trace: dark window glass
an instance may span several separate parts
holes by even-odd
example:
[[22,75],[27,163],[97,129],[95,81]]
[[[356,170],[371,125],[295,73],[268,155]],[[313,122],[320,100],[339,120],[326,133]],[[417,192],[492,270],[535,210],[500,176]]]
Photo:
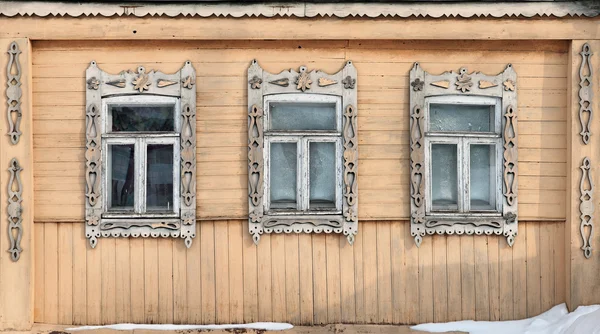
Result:
[[111,131],[116,132],[137,132],[141,131],[145,132],[150,131],[171,132],[175,130],[174,121],[174,106],[156,105],[110,105],[109,107],[112,120],[112,127]]
[[111,202],[110,209],[117,210],[133,211],[134,201],[134,176],[135,172],[134,153],[135,152],[133,143],[130,145],[109,145],[109,151],[111,163],[109,167],[111,172],[110,185],[110,190]]
[[309,203],[310,209],[335,209],[336,166],[336,156],[335,143],[331,142],[313,142],[309,144],[310,174],[310,194]]
[[271,143],[270,148],[270,180],[271,184],[270,197],[270,207],[274,209],[281,208],[291,208],[295,209],[297,206],[296,192],[297,172],[297,143]]
[[173,211],[173,145],[161,145],[147,144],[147,167],[146,190],[146,211]]

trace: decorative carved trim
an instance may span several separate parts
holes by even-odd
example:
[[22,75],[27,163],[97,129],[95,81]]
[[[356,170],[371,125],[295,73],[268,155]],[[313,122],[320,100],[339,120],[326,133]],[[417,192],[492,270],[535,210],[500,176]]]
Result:
[[151,85],[151,82],[149,78],[148,74],[145,73],[145,68],[141,66],[139,66],[137,72],[139,75],[132,81],[133,87],[133,89],[139,91],[139,93],[143,93],[146,89],[147,91]]
[[320,87],[324,87],[336,84],[337,82],[338,81],[334,80],[324,77],[322,77],[318,79],[318,84]]
[[[125,71],[113,76],[101,70],[92,61],[86,72],[86,176],[86,235],[93,249],[96,245],[99,237],[166,237],[183,238],[189,248],[196,233],[196,90],[192,89],[195,84],[195,70],[189,61],[175,74],[166,74],[152,70],[148,72],[141,66],[137,68],[137,72]],[[102,98],[106,96],[125,95],[131,94],[129,89],[133,89],[137,94],[146,93],[179,97],[181,105],[180,122],[181,126],[180,133],[180,217],[167,219],[112,219],[102,218],[103,211],[102,166]]]
[[119,79],[111,81],[106,82],[106,84],[116,87],[121,88],[125,88],[126,86],[126,80],[122,78],[123,79]]
[[182,79],[182,87],[185,88],[189,89],[191,90],[195,84],[195,77],[193,76],[188,76]]
[[544,17],[595,17],[600,15],[600,7],[589,1],[550,1],[546,2],[532,1],[513,2],[509,7],[504,3],[462,3],[458,6],[452,3],[438,2],[422,2],[417,6],[410,2],[396,1],[388,1],[384,3],[364,1],[348,3],[344,2],[329,2],[325,3],[301,1],[274,6],[270,2],[254,3],[181,2],[176,7],[167,2],[161,3],[152,2],[131,10],[119,3],[25,1],[0,1],[0,14],[7,17],[20,16],[59,17],[151,17],[175,17],[208,18],[212,17],[243,18],[270,17],[286,19],[290,17],[301,18],[323,18],[334,17],[338,18],[389,19],[421,17],[426,18],[455,18],[459,19],[506,18],[516,17],[520,19]]
[[509,79],[504,82],[503,81],[504,90],[507,91],[515,91],[516,87],[516,83],[513,81]]
[[582,137],[583,143],[587,145],[589,142],[591,134],[591,124],[593,113],[592,101],[593,99],[593,90],[592,88],[593,82],[592,78],[593,74],[593,67],[591,63],[591,56],[593,55],[589,44],[585,43],[580,54],[582,58],[581,64],[579,70],[580,83],[579,94],[579,119],[581,126],[581,130],[580,134]]
[[439,81],[430,83],[430,85],[442,88],[447,89],[450,87],[450,81],[448,80],[441,80],[443,81]]
[[158,88],[168,87],[169,86],[177,84],[179,82],[170,80],[159,79],[156,84]]
[[20,245],[23,233],[22,218],[22,209],[21,205],[22,201],[22,189],[23,191],[20,175],[22,169],[15,157],[10,162],[9,167],[10,177],[7,190],[8,194],[8,207],[7,211],[8,215],[8,234],[10,245],[8,252],[11,253],[11,259],[14,263],[19,260],[22,249]]
[[[425,235],[446,234],[505,235],[508,244],[512,246],[518,231],[517,204],[518,175],[517,101],[515,88],[516,74],[510,64],[498,75],[490,76],[477,72],[469,73],[465,67],[461,68],[458,73],[451,71],[434,76],[424,71],[417,62],[410,73],[410,83],[423,82],[423,90],[411,89],[410,94],[410,153],[411,235],[415,240],[416,245],[420,246]],[[442,219],[428,215],[426,198],[428,179],[427,166],[425,166],[425,134],[427,123],[425,105],[426,98],[448,94],[453,94],[446,91],[452,82],[462,94],[473,96],[488,96],[502,99],[503,166],[502,183],[502,217],[490,218],[464,213]]]
[[[328,74],[315,70],[309,72],[305,66],[301,66],[298,73],[291,69],[277,74],[265,72],[254,59],[248,70],[248,85],[259,80],[272,84],[252,87],[248,91],[248,175],[249,231],[257,245],[262,233],[343,233],[352,244],[358,229],[358,142],[356,86],[356,70],[349,60],[342,70],[335,74]],[[343,171],[342,215],[268,215],[264,210],[265,171],[264,140],[263,96],[267,95],[287,93],[297,93],[298,90],[307,93],[340,96],[344,110],[342,117],[343,151],[342,157]],[[312,86],[312,78],[316,78],[318,85]],[[292,80],[296,85],[288,85]]]
[[412,110],[410,121],[410,147],[411,151],[410,155],[411,187],[411,205],[412,209],[411,230],[411,234],[415,239],[417,247],[419,247],[425,234],[425,212],[424,197],[425,193],[424,184],[425,167],[424,162],[424,134],[423,113],[421,105],[415,105]]
[[348,76],[342,80],[342,82],[344,86],[345,89],[354,89],[356,81],[356,79],[354,79],[350,76]]
[[347,105],[344,112],[344,126],[343,130],[344,150],[343,156],[344,162],[344,172],[343,176],[344,182],[344,190],[343,215],[347,222],[352,223],[347,225],[344,229],[344,235],[346,235],[350,244],[353,244],[356,231],[352,228],[356,226],[358,219],[358,208],[357,204],[358,196],[358,184],[357,180],[358,168],[357,114],[357,109],[352,105]]
[[307,67],[305,66],[301,66],[299,70],[300,72],[296,79],[295,83],[297,84],[296,89],[300,90],[305,91],[311,88],[312,81],[308,72],[307,71]]
[[421,81],[420,78],[416,78],[411,84],[411,87],[412,85],[414,91],[422,91],[424,86],[424,81]]
[[252,89],[258,89],[260,88],[262,83],[262,79],[257,76],[254,76],[253,78],[248,81],[251,88]]
[[479,88],[481,89],[485,89],[495,87],[499,85],[497,83],[484,80],[480,80],[479,83]]
[[289,85],[289,78],[283,78],[285,79],[281,79],[270,81],[268,82],[270,83],[279,86],[284,87],[288,87]]
[[457,86],[457,90],[461,91],[463,93],[470,91],[473,84],[472,79],[470,75],[468,75],[468,71],[467,68],[463,67],[464,68],[460,68],[459,73],[460,73],[455,84]]
[[515,181],[517,174],[517,162],[516,158],[517,150],[516,143],[517,135],[516,120],[517,116],[512,105],[507,106],[504,116],[505,122],[503,135],[504,141],[504,151],[503,155],[504,159],[504,170],[503,174],[504,186],[504,195],[508,204],[512,206],[517,196],[517,191]]
[[22,90],[21,89],[21,70],[19,58],[21,52],[17,43],[13,41],[9,46],[7,53],[9,54],[9,59],[7,67],[7,87],[6,92],[7,100],[8,134],[13,145],[17,144],[22,133],[20,130],[20,125],[22,116],[21,103]]
[[96,90],[99,88],[100,82],[96,77],[92,77],[86,81],[88,86],[87,87],[87,88],[92,90]]
[[580,167],[582,174],[580,184],[580,227],[580,231],[583,242],[582,249],[585,257],[589,259],[592,254],[592,246],[591,244],[593,239],[594,201],[593,197],[594,187],[591,170],[591,163],[589,158],[585,156]]

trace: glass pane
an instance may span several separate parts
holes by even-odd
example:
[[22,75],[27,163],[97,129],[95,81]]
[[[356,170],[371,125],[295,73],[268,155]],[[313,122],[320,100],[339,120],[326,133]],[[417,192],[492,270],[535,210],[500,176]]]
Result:
[[174,106],[160,105],[109,105],[110,112],[112,119],[112,132],[127,131],[174,131]]
[[457,146],[452,144],[433,144],[431,149],[432,177],[432,210],[458,210],[458,195],[457,172]]
[[296,208],[297,160],[297,143],[271,143],[270,148],[270,208]]
[[430,104],[430,131],[458,131],[481,132],[495,132],[494,123],[495,110],[494,106],[484,105],[469,105],[447,104]]
[[161,145],[147,144],[147,166],[146,189],[146,211],[173,211],[173,145]]
[[133,211],[134,203],[134,176],[135,166],[134,157],[135,153],[134,144],[129,145],[109,145],[110,162],[110,190],[111,202],[110,209]]
[[495,205],[496,179],[495,168],[496,164],[495,147],[492,145],[470,145],[470,196],[471,210],[495,210]]
[[335,209],[336,167],[336,152],[335,143],[331,142],[313,142],[309,144],[310,158],[310,192],[309,205],[310,209]]
[[271,130],[336,130],[336,105],[333,103],[328,104],[306,103],[271,103],[270,108]]

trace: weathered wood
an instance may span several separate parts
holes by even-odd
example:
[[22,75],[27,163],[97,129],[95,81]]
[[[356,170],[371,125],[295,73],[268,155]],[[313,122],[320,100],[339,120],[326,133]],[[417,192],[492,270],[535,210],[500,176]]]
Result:
[[[254,59],[248,69],[248,182],[249,230],[257,244],[262,233],[343,233],[352,245],[358,226],[358,142],[356,80],[356,70],[350,60],[343,69],[334,74],[329,74],[316,70],[308,71],[307,66],[301,66],[298,72],[291,69],[274,75],[264,70]],[[339,142],[340,133],[343,140],[343,155],[340,144],[336,144],[336,181],[336,192],[335,209],[328,212],[315,212],[308,207],[310,180],[306,177],[296,179],[299,204],[296,210],[291,210],[289,214],[277,214],[270,210],[270,144],[272,140],[281,140],[301,142],[297,153],[300,176],[309,173],[308,159],[308,142],[324,141]],[[335,131],[292,132],[284,134],[270,129],[270,101],[281,102],[312,103],[334,102],[336,106],[336,127]],[[328,84],[312,86],[313,80]],[[339,167],[343,156],[343,170]],[[290,137],[291,133],[297,136]]]
[[[92,247],[96,246],[98,237],[172,237],[183,238],[188,249],[196,233],[196,118],[195,71],[189,60],[177,73],[169,75],[152,70],[147,72],[144,66],[139,66],[136,72],[124,71],[117,75],[111,75],[99,69],[96,62],[92,61],[86,71],[86,202],[86,235]],[[175,127],[172,140],[164,139],[166,143],[173,143],[174,151],[174,169],[180,168],[180,172],[174,174],[174,209],[178,219],[166,221],[168,217],[145,212],[145,183],[146,163],[144,158],[136,156],[136,168],[140,174],[135,177],[135,188],[138,192],[135,213],[141,215],[143,219],[127,220],[130,216],[122,214],[112,214],[108,218],[109,198],[106,194],[109,188],[108,180],[102,175],[108,171],[108,142],[117,143],[135,143],[136,147],[145,146],[146,138],[160,137],[160,134],[114,134],[107,129],[111,122],[108,111],[107,103],[158,103],[165,104],[165,101],[148,94],[172,97],[166,103],[174,106],[176,112]],[[137,94],[132,96],[132,90]]]
[[[469,73],[466,67],[461,67],[458,73],[453,72],[445,72],[440,75],[433,75],[425,72],[419,63],[415,63],[410,73],[410,109],[410,160],[411,232],[417,246],[421,245],[423,236],[434,233],[504,235],[507,239],[508,244],[512,246],[517,232],[517,181],[518,167],[517,144],[518,140],[517,121],[516,75],[512,64],[508,64],[503,72],[495,76],[488,76],[478,72]],[[469,165],[461,161],[456,161],[466,169],[458,172],[458,187],[460,195],[457,209],[442,216],[435,216],[430,197],[431,190],[430,141],[455,143],[460,154],[463,150],[465,140],[489,140],[484,143],[499,145],[492,140],[499,136],[503,141],[503,169],[497,157],[495,169],[498,184],[502,178],[504,196],[501,200],[498,192],[496,196],[496,211],[501,217],[487,217],[482,214],[469,212],[468,185]],[[442,132],[436,136],[429,130],[429,105],[435,101],[439,103],[466,103],[471,100],[474,104],[491,103],[499,98],[502,104],[494,103],[496,110],[495,131],[487,136],[463,132],[451,136]],[[488,102],[480,97],[495,98]],[[502,121],[499,120],[498,111],[502,111]],[[478,80],[479,86],[475,85]]]

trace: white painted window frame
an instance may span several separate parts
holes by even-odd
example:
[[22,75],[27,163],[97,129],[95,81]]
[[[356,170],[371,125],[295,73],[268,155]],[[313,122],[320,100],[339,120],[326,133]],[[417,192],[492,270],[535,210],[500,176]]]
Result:
[[[264,100],[265,111],[264,124],[264,163],[265,169],[264,204],[264,212],[270,215],[338,215],[342,213],[343,185],[343,170],[342,118],[341,96],[310,94],[278,94],[276,95],[265,95]],[[313,104],[334,103],[336,111],[336,130],[332,131],[326,130],[302,131],[271,131],[270,126],[270,103],[294,103]],[[270,198],[270,149],[271,143],[282,143],[280,142],[297,143],[297,170],[296,191],[297,209],[271,209]],[[312,210],[309,205],[310,193],[310,154],[309,146],[310,142],[333,142],[336,146],[336,189],[335,202],[336,208],[332,210]]]
[[[111,210],[111,195],[103,196],[104,204],[103,219],[132,219],[153,218],[157,219],[166,218],[180,218],[180,212],[180,135],[181,131],[180,110],[180,99],[175,97],[143,95],[130,95],[128,96],[108,97],[102,99],[101,117],[104,121],[102,125],[102,164],[103,174],[102,186],[107,192],[111,189],[110,185],[111,175],[111,157],[108,149],[109,145],[116,145],[133,144],[135,149],[134,160],[136,172],[134,176],[134,212],[122,210]],[[170,212],[146,212],[146,187],[147,165],[146,157],[148,144],[156,144],[173,145],[173,206]],[[112,129],[112,120],[109,107],[114,105],[120,106],[143,105],[158,105],[173,106],[174,131],[170,132],[112,132],[107,130]]]
[[[502,167],[502,155],[503,151],[501,129],[502,123],[501,116],[501,99],[493,97],[450,95],[429,97],[425,99],[425,116],[428,121],[425,124],[425,165],[427,169],[428,176],[425,180],[425,188],[427,192],[426,201],[426,214],[434,218],[457,219],[472,217],[502,217],[502,211]],[[459,105],[481,105],[494,107],[494,132],[455,131],[450,132],[430,131],[430,104]],[[431,148],[432,144],[452,144],[457,146],[457,168],[458,210],[433,210],[432,199],[432,177]],[[470,210],[470,146],[475,144],[491,145],[495,147],[495,175],[490,176],[495,179],[496,188],[494,192],[495,204],[495,210]]]

